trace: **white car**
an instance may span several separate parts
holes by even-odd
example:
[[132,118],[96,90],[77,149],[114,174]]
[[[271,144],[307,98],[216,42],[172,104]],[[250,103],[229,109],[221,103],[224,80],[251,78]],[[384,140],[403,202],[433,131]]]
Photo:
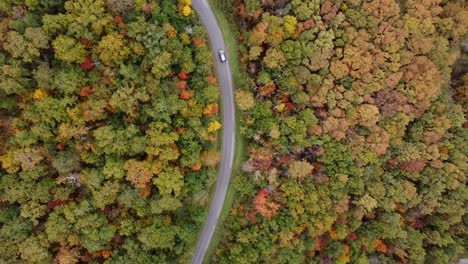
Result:
[[220,58],[221,62],[225,62],[226,60],[226,58],[224,50],[220,50],[219,53]]

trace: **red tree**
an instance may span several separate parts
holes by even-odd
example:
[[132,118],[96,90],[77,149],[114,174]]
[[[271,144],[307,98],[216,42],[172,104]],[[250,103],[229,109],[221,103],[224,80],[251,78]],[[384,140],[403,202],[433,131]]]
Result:
[[93,70],[95,66],[94,65],[92,60],[89,56],[84,59],[84,61],[80,64],[82,65],[80,65],[82,69],[89,70],[89,71]]

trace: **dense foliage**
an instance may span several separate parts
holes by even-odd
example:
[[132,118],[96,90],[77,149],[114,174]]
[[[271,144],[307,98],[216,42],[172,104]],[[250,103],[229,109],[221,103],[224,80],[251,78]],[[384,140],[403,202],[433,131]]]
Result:
[[173,1],[167,0],[145,2],[140,0],[1,0],[0,6],[0,263],[103,263],[188,263],[205,215],[209,189],[215,179],[215,168],[220,157],[216,150],[216,133],[219,128],[218,105],[219,90],[211,69],[213,59],[207,42],[205,30],[193,13],[190,0]]
[[460,51],[460,42],[468,27],[468,10],[465,1],[449,0],[335,0],[244,0],[234,2],[240,33],[241,62],[249,78],[242,81],[236,95],[242,118],[241,132],[248,140],[249,156],[242,166],[242,172],[233,179],[237,195],[224,229],[222,240],[216,251],[213,262],[218,263],[369,263],[377,260],[381,263],[447,263],[468,248],[467,215],[468,132],[462,106],[466,107],[466,75],[457,79],[455,91],[449,87],[451,68]]

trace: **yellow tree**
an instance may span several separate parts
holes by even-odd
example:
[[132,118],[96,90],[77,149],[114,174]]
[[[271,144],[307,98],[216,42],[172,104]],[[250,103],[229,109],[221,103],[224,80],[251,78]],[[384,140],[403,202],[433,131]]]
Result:
[[212,121],[209,125],[207,130],[209,131],[207,132],[215,132],[219,130],[220,128],[221,130],[222,125],[217,121]]
[[99,57],[102,63],[108,65],[113,65],[118,64],[124,61],[130,54],[130,48],[128,47],[128,43],[124,40],[124,36],[118,33],[114,32],[102,38],[98,45],[97,49],[99,53]]

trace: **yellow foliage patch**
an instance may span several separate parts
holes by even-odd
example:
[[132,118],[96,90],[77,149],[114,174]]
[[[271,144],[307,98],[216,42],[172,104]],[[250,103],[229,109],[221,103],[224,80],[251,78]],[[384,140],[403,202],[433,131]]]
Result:
[[209,126],[207,130],[209,131],[207,132],[215,132],[221,128],[222,127],[220,123],[217,121],[212,121]]
[[191,6],[192,5],[192,1],[190,0],[180,0],[180,4],[185,5]]
[[47,97],[47,92],[43,89],[41,88],[37,88],[39,89],[36,89],[33,95],[33,99],[35,100],[39,100],[45,97]]
[[283,103],[282,103],[278,105],[277,110],[278,112],[282,112],[285,108],[285,104]]
[[182,10],[182,14],[185,16],[189,16],[192,12],[192,10],[190,6],[188,5],[184,5],[186,6],[183,6]]

